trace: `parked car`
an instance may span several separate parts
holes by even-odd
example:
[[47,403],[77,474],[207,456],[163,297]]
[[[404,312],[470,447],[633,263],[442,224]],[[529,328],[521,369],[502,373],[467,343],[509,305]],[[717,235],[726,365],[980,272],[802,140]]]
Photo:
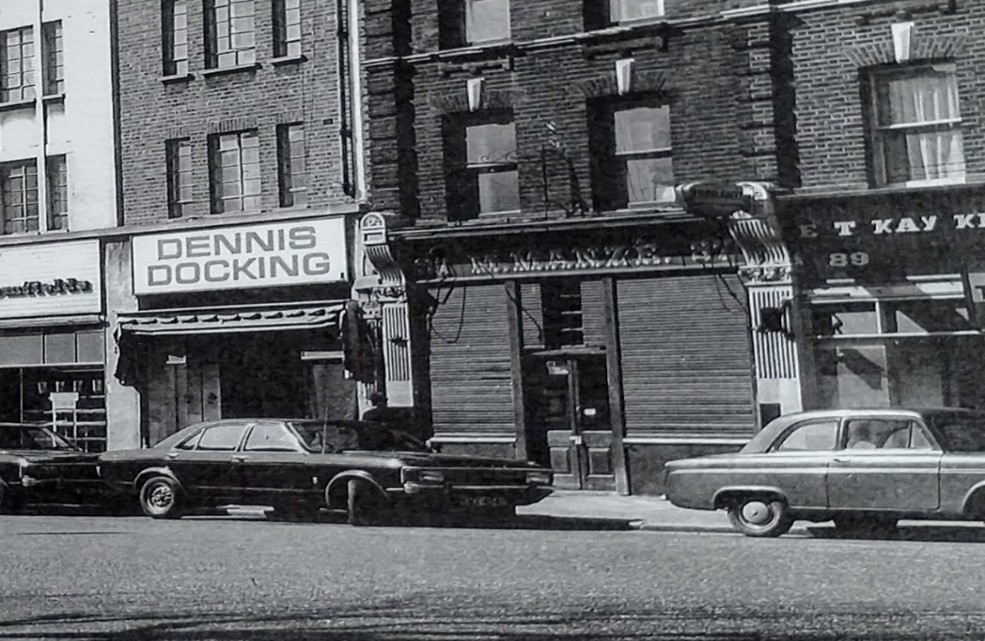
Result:
[[796,519],[819,521],[833,519],[838,530],[893,529],[899,519],[985,520],[985,413],[958,409],[850,409],[797,413],[774,419],[738,453],[706,456],[667,463],[667,497],[679,507],[708,510],[726,509],[733,528],[748,536],[765,537],[785,534]]
[[9,423],[0,423],[0,512],[15,513],[28,503],[52,503],[67,504],[98,503],[106,492],[98,477],[96,467],[98,454],[84,452],[51,430],[41,425]]
[[525,461],[432,453],[425,444],[406,433],[383,424],[369,422],[290,419],[229,419],[189,426],[148,449],[105,452],[99,462],[102,479],[117,492],[137,498],[145,514],[157,518],[177,518],[190,507],[229,505],[270,505],[280,511],[345,509],[352,524],[365,524],[401,508],[416,507],[437,510],[460,508],[500,514],[513,512],[516,506],[535,503],[551,493],[552,471]]

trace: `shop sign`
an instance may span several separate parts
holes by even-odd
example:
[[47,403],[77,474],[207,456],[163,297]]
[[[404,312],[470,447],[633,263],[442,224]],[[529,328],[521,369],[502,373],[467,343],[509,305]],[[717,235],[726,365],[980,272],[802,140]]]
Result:
[[526,247],[518,249],[496,249],[480,252],[471,252],[452,256],[439,251],[429,252],[426,258],[419,258],[415,264],[415,277],[421,280],[437,280],[453,277],[483,277],[606,270],[643,270],[730,266],[736,263],[732,242],[721,239],[693,240],[682,247],[638,237],[634,242],[578,247]]
[[981,257],[985,248],[985,214],[974,210],[956,211],[962,203],[943,199],[937,202],[927,199],[908,205],[904,202],[870,202],[851,209],[843,205],[824,210],[823,205],[812,211],[801,211],[786,233],[804,269],[805,277],[821,282],[828,279],[851,278],[863,282],[897,281],[911,275],[981,271],[984,266]]
[[689,212],[707,215],[729,216],[737,211],[751,211],[752,198],[744,192],[741,186],[735,183],[719,182],[700,182],[684,185],[681,190],[685,207]]
[[87,240],[0,248],[0,318],[12,318],[97,313],[101,312],[101,282],[99,241]]
[[228,227],[151,235],[135,237],[132,242],[134,290],[137,295],[312,284],[348,280],[348,272],[344,218],[336,218]]

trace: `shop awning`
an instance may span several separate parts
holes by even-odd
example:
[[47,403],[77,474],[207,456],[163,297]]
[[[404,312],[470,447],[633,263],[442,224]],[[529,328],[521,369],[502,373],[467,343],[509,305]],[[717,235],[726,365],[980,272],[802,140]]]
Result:
[[338,326],[339,318],[345,303],[340,301],[242,307],[218,307],[195,309],[180,309],[158,310],[119,314],[119,330],[138,335],[176,335],[313,329]]

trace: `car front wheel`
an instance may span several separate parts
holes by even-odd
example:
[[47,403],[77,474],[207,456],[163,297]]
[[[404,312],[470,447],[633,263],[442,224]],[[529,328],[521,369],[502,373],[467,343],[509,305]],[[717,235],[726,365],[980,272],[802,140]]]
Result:
[[181,514],[181,495],[179,485],[172,479],[165,476],[158,476],[150,479],[143,484],[140,493],[140,506],[145,514],[154,518],[179,518]]
[[364,526],[376,524],[382,520],[383,504],[383,499],[378,490],[367,482],[356,480],[349,480],[347,486],[347,518],[349,525]]
[[776,537],[788,532],[793,523],[787,505],[783,500],[773,498],[748,496],[739,498],[730,505],[728,509],[729,520],[734,529],[747,536],[754,537]]

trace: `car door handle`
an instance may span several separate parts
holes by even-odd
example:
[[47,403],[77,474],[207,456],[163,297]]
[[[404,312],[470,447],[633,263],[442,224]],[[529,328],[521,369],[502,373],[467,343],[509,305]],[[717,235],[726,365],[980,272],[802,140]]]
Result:
[[237,462],[241,463],[246,461],[248,458],[248,456],[242,455],[233,455],[231,458],[233,462]]
[[840,463],[845,463],[849,462],[849,459],[836,457],[834,459],[833,457],[833,462]]
[[179,456],[177,452],[170,452],[165,455],[166,459],[172,460],[176,459]]

